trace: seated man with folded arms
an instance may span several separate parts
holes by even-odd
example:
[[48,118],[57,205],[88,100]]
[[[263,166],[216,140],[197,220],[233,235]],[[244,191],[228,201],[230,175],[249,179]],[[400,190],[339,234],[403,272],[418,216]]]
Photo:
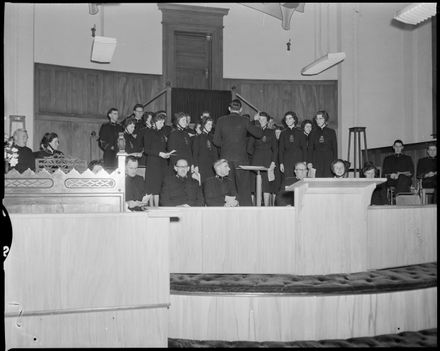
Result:
[[189,176],[188,174],[190,167],[186,159],[177,159],[174,169],[177,174],[166,177],[163,184],[159,198],[160,206],[183,206],[187,207],[192,206],[204,206],[204,201],[201,186],[199,185],[198,174],[194,173]]
[[412,177],[414,173],[414,165],[411,157],[402,153],[404,146],[402,140],[395,140],[393,144],[394,154],[386,157],[383,162],[382,172],[384,176],[388,178],[388,181],[386,183],[386,187],[394,186],[396,188],[395,193],[410,192],[410,187],[412,183]]
[[207,178],[203,184],[203,188],[205,200],[207,206],[214,206],[235,207],[239,205],[237,199],[237,192],[233,181],[228,177],[230,169],[227,159],[220,159],[213,164],[216,175],[211,177]]
[[294,191],[286,191],[284,187],[289,186],[307,177],[308,168],[304,162],[297,162],[294,169],[295,177],[286,177],[283,181],[280,188],[281,189],[278,193],[276,197],[275,204],[277,206],[294,206]]
[[136,211],[142,210],[146,207],[151,195],[146,194],[144,187],[144,180],[141,176],[136,174],[138,167],[138,159],[133,156],[127,156],[125,164],[125,170],[126,174],[125,183],[125,198],[126,204],[129,210]]

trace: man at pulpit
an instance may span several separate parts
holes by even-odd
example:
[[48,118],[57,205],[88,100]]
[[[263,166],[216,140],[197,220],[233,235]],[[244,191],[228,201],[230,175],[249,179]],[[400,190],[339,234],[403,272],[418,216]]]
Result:
[[203,187],[205,202],[207,206],[214,206],[235,207],[239,205],[239,204],[236,198],[237,194],[233,181],[228,177],[230,169],[227,159],[220,159],[214,163],[215,176],[207,178],[203,184]]
[[297,162],[295,165],[294,171],[295,177],[286,177],[283,181],[281,185],[281,189],[278,193],[275,200],[275,206],[294,206],[294,191],[284,191],[285,187],[293,184],[307,177],[308,168],[304,162]]

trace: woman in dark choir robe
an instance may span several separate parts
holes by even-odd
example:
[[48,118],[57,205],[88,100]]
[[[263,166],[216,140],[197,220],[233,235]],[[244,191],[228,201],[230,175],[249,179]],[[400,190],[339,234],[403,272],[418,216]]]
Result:
[[[315,115],[315,119],[317,127],[312,131],[310,138],[311,156],[312,154],[312,165],[316,170],[316,177],[333,177],[331,169],[331,164],[333,160],[337,159],[337,146],[336,133],[334,129],[328,127],[327,123],[329,119],[329,114],[325,111],[318,111]],[[308,167],[310,167],[309,163]]]
[[117,167],[117,153],[119,150],[117,142],[120,133],[124,131],[123,127],[118,123],[119,114],[118,109],[114,108],[110,108],[107,114],[109,121],[101,125],[99,132],[99,139],[98,139],[100,148],[103,150],[103,155],[104,167],[111,171]]
[[[252,160],[251,165],[258,166],[263,166],[269,168],[268,172],[263,172],[262,177],[262,186],[264,205],[269,207],[270,201],[270,195],[274,190],[274,178],[269,182],[268,175],[275,170],[278,152],[278,142],[274,130],[267,127],[268,125],[269,117],[266,112],[259,112],[259,121],[263,131],[263,136],[260,138],[251,137],[248,141],[248,151],[252,156]],[[252,174],[251,181],[251,189],[255,189],[256,179],[256,174]]]
[[213,166],[215,161],[217,161],[219,157],[219,152],[217,147],[213,143],[213,134],[211,133],[213,126],[213,119],[210,117],[206,117],[201,120],[201,127],[202,133],[194,137],[193,144],[193,155],[195,168],[201,176],[201,181],[202,183],[208,178],[215,175],[215,172]]
[[280,170],[286,178],[294,176],[294,167],[297,162],[304,162],[306,159],[306,141],[302,130],[295,128],[298,122],[298,118],[295,112],[289,111],[284,114],[284,121],[287,127],[281,132],[279,142],[279,154]]
[[136,122],[134,118],[130,118],[125,120],[125,128],[124,132],[125,146],[125,150],[128,155],[136,157],[139,161],[142,156],[143,146],[143,130],[141,129],[135,133]]
[[175,114],[174,123],[175,129],[171,131],[168,137],[167,144],[167,152],[175,151],[171,156],[169,164],[170,172],[174,174],[174,165],[178,159],[186,159],[192,171],[193,171],[194,166],[192,151],[192,145],[191,138],[188,133],[186,129],[188,125],[188,121],[187,116],[184,112],[180,112]]
[[170,154],[166,152],[166,147],[167,139],[163,131],[166,115],[159,113],[153,116],[151,129],[145,129],[145,132],[143,136],[144,140],[144,152],[146,155],[146,161],[147,165],[145,175],[145,189],[147,194],[152,194],[150,201],[150,206],[159,206],[159,198],[164,178],[169,174],[168,161]]
[[301,126],[305,139],[306,149],[306,160],[305,158],[306,163],[311,163],[312,161],[311,149],[310,144],[310,137],[312,130],[313,126],[313,122],[308,119],[306,119],[302,121]]
[[[275,177],[273,189],[273,203],[275,203],[276,194],[280,191],[283,179],[279,164],[279,152],[278,152],[276,164],[274,172],[275,173]],[[280,125],[274,124],[274,130],[278,145],[279,145],[279,141],[280,135],[283,129],[284,128]]]
[[45,133],[40,143],[40,151],[38,151],[35,155],[36,158],[44,158],[53,157],[55,158],[64,156],[63,152],[62,152],[58,150],[59,144],[59,139],[57,134],[53,132],[47,132],[49,133]]

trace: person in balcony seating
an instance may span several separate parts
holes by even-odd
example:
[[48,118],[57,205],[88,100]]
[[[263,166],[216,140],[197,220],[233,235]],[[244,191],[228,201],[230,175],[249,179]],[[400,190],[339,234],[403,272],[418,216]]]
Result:
[[58,150],[60,142],[57,134],[53,132],[48,132],[46,133],[45,133],[40,143],[40,151],[38,151],[35,155],[36,159],[37,158],[56,157],[55,158],[64,156],[63,152],[62,152]]
[[14,131],[13,136],[13,143],[11,147],[16,149],[17,159],[15,164],[10,163],[10,169],[16,169],[19,173],[23,173],[25,170],[30,169],[35,172],[35,157],[31,149],[26,146],[28,138],[28,132],[24,129],[21,128]]

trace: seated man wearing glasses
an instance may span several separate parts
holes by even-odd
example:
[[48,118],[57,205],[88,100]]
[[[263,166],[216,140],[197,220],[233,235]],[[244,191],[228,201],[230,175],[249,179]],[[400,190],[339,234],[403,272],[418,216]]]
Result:
[[308,168],[304,162],[296,162],[294,170],[295,176],[291,177],[286,177],[281,185],[281,189],[278,193],[275,200],[275,206],[294,206],[294,191],[288,191],[284,190],[286,186],[291,185],[307,177]]
[[160,206],[203,206],[204,204],[203,196],[201,187],[197,178],[197,174],[194,173],[189,176],[188,175],[190,168],[186,159],[178,159],[175,164],[174,169],[177,175],[172,175],[165,178],[161,191],[159,199],[160,203]]

